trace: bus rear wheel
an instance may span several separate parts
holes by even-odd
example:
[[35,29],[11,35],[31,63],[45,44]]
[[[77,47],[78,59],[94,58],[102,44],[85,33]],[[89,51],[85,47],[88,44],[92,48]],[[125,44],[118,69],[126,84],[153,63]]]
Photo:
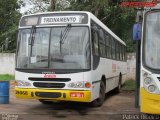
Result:
[[93,101],[91,104],[93,107],[100,107],[103,103],[105,99],[105,92],[106,88],[104,83],[105,82],[101,81],[100,85],[99,98]]
[[122,82],[122,75],[120,75],[119,78],[118,86],[114,89],[114,93],[120,93],[120,92],[122,85],[121,86]]

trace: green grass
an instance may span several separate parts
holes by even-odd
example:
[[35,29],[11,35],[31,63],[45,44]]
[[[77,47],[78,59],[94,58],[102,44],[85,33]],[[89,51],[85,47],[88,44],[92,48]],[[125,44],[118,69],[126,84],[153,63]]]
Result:
[[127,80],[124,84],[122,88],[122,90],[130,91],[134,91],[135,89],[135,85],[136,87],[135,82],[134,80]]
[[14,75],[4,74],[0,74],[0,81],[6,80],[4,81],[14,80],[15,79]]

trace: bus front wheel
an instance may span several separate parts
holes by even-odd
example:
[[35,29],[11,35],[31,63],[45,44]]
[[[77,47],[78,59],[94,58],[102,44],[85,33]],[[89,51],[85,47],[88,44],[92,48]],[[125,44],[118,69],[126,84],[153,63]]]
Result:
[[100,85],[99,98],[93,101],[91,104],[93,107],[100,107],[103,103],[105,99],[105,92],[106,88],[104,83],[105,82],[101,81]]

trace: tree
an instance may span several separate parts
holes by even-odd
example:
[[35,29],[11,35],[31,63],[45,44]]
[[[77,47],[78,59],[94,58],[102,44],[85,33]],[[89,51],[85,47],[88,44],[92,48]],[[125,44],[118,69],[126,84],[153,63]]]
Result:
[[19,19],[21,15],[19,12],[19,9],[20,7],[17,1],[18,0],[0,0],[0,16],[1,14],[0,21],[0,48],[1,52],[3,48],[4,51],[4,46],[8,46],[8,45],[5,44],[9,44],[9,46],[9,47],[5,49],[6,51],[10,50],[8,51],[13,51],[15,50],[16,42],[16,32],[19,20]]
[[[118,4],[118,0],[117,1],[111,0],[75,0],[71,0],[70,3],[70,7],[66,9],[69,10],[73,10],[88,11],[92,12],[94,14],[107,26],[118,36],[127,43],[127,51],[129,52],[133,52],[135,49],[134,45],[132,44],[131,37],[131,30],[133,23],[134,25],[135,20],[136,12],[134,9],[128,8],[120,8]],[[109,2],[106,2],[107,1]]]
[[67,9],[72,10],[76,10],[85,11],[83,10],[88,11],[89,11],[93,13],[94,15],[98,17],[100,13],[100,11],[101,11],[106,7],[108,6],[108,0],[70,0],[70,7]]
[[50,6],[48,10],[51,11],[63,10],[68,7],[69,7],[70,4],[69,1],[65,0],[50,0]]
[[29,0],[25,1],[27,0],[22,0],[25,4],[25,6],[31,6],[29,10],[25,11],[26,12],[22,14],[31,14],[35,13],[48,11],[48,9],[50,5],[50,0]]
[[[27,4],[31,4],[29,5],[34,6],[29,10],[24,13],[27,14],[28,14],[40,12],[50,11],[63,10],[68,7],[69,7],[70,3],[69,1],[65,0],[28,0]],[[22,1],[26,2],[24,0]]]
[[52,11],[55,11],[56,7],[56,0],[51,0],[50,7],[51,12]]
[[64,10],[70,6],[70,2],[66,0],[57,0],[56,3],[56,5],[55,10],[58,11],[56,10],[60,11]]
[[101,10],[102,10],[106,7],[108,6],[108,0],[94,0],[93,2],[93,6],[95,6],[94,11],[95,16],[98,16],[100,11]]
[[131,39],[132,31],[132,27],[135,22],[136,12],[134,9],[130,8],[121,8],[118,6],[112,6],[109,8],[105,8],[104,11],[104,15],[103,13],[104,17],[101,20],[104,24],[108,26],[112,31],[124,41],[126,42],[127,46],[127,52],[134,52],[135,50],[135,46],[132,41]]

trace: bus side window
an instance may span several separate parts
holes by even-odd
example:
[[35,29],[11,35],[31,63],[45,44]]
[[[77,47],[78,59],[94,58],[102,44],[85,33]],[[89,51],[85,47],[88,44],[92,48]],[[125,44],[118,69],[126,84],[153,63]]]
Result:
[[121,45],[121,49],[122,59],[120,60],[123,60],[123,45]]
[[122,60],[124,60],[124,46],[122,44]]
[[125,46],[124,50],[125,54],[125,62],[127,59],[126,48]]
[[112,42],[112,58],[115,59],[115,54],[116,56],[115,51],[116,53],[115,49],[116,51],[115,46],[115,41],[113,37],[111,38]]
[[98,38],[99,40],[98,35],[98,30],[97,32],[96,28],[92,28],[91,34],[92,36],[92,47],[93,55],[95,55],[99,56],[99,41]]
[[123,44],[123,61],[125,61],[125,46]]
[[116,59],[119,60],[120,58],[119,46],[119,42],[116,42]]
[[100,46],[99,44],[100,53],[101,57],[106,57],[105,43],[104,35],[104,31],[101,29],[99,29],[99,42]]
[[123,52],[122,45],[120,45],[120,60],[123,60],[122,57],[123,59],[122,55],[123,57]]
[[106,54],[108,58],[111,58],[111,41],[110,37],[108,33],[105,34],[106,46]]

